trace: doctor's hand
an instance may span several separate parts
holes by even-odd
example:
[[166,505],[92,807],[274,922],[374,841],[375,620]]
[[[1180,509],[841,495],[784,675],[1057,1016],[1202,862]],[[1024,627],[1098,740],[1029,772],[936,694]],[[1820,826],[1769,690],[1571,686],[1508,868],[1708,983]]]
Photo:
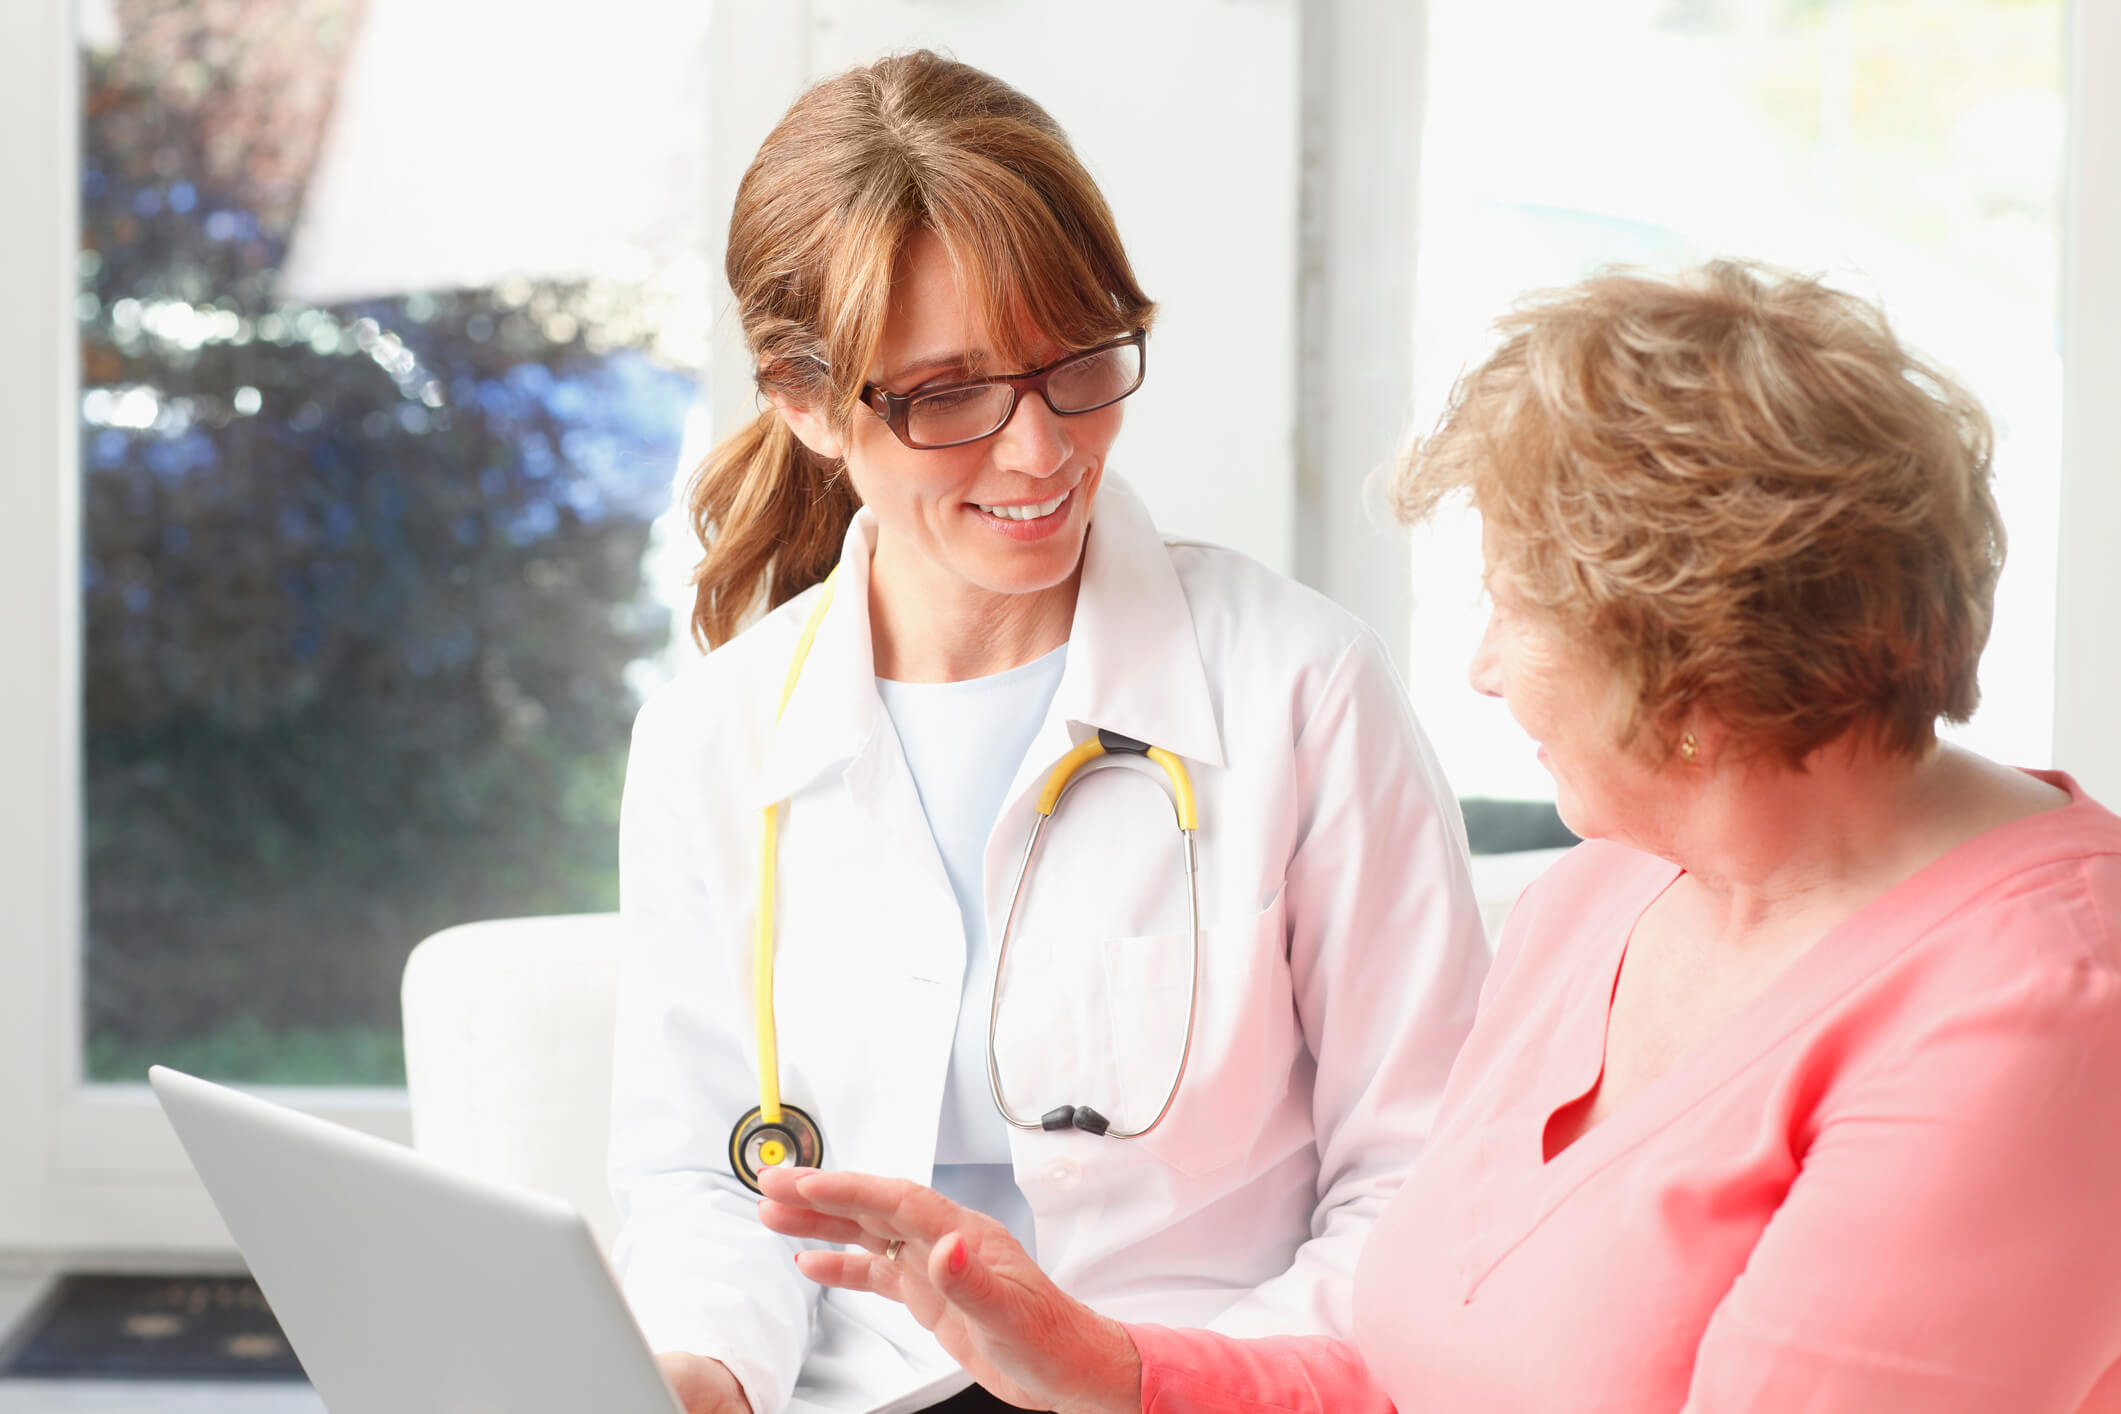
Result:
[[[907,1181],[843,1172],[776,1168],[762,1171],[761,1220],[776,1233],[858,1247],[860,1251],[804,1251],[795,1259],[802,1273],[823,1285],[873,1292],[903,1303],[963,1368],[992,1393],[1017,1406],[1066,1414],[1130,1414],[1139,1409],[1140,1361],[1126,1329],[1060,1291],[999,1222]],[[895,1257],[887,1256],[892,1242],[903,1243]]]
[[728,1367],[718,1360],[686,1352],[662,1352],[654,1357],[666,1381],[672,1388],[686,1414],[754,1414],[740,1384]]

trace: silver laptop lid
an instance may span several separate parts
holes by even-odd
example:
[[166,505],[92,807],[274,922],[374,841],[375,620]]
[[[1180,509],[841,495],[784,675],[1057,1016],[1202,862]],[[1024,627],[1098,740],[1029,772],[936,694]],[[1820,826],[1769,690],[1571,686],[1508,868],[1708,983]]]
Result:
[[330,1414],[679,1414],[586,1222],[559,1200],[455,1173],[402,1147],[158,1066],[149,1081]]

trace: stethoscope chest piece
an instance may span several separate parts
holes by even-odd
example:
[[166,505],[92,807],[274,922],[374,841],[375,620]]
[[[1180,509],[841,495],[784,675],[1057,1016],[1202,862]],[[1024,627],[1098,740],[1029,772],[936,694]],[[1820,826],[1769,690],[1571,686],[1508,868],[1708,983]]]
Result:
[[824,1153],[821,1132],[814,1119],[798,1107],[783,1103],[778,1123],[765,1121],[761,1107],[752,1108],[734,1125],[729,1142],[729,1154],[732,1170],[754,1192],[761,1191],[758,1174],[764,1169],[784,1166],[819,1167]]

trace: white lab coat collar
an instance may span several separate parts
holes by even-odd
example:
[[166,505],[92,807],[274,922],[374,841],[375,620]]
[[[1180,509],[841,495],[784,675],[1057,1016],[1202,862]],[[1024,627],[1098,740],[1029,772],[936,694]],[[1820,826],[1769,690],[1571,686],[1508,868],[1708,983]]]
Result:
[[[1101,727],[1163,748],[1192,762],[1215,767],[1224,764],[1220,734],[1188,602],[1167,549],[1138,496],[1109,471],[1100,487],[1086,544],[1083,572],[1055,714],[1070,724],[1076,740]],[[833,767],[858,759],[888,720],[877,690],[868,606],[870,565],[875,543],[875,516],[866,507],[858,512],[845,537],[832,604],[823,619],[800,677],[776,728],[752,793],[760,807],[789,797]]]
[[1068,661],[1055,701],[1070,722],[1091,730],[1106,728],[1162,748],[1195,763],[1217,767],[1224,765],[1221,738],[1190,607],[1166,545],[1134,490],[1108,472],[1097,499],[1071,635]]

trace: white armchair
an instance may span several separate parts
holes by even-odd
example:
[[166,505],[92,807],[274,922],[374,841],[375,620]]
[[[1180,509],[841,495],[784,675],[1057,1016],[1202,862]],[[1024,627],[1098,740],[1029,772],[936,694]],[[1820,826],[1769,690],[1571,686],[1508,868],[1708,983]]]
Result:
[[454,927],[429,937],[412,952],[403,974],[402,997],[406,1065],[415,1148],[451,1167],[553,1194],[582,1212],[608,1251],[617,1226],[605,1172],[620,919],[614,913],[486,921]]

